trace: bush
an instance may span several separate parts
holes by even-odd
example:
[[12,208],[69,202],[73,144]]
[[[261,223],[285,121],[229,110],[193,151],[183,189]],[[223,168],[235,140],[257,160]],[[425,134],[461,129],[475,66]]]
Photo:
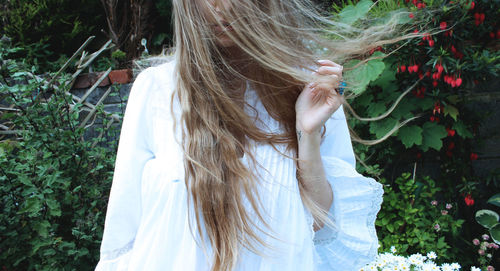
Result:
[[48,67],[44,65],[57,60],[63,55],[70,55],[78,46],[84,42],[87,37],[92,35],[101,36],[101,30],[106,25],[104,11],[99,0],[42,0],[38,1],[24,0],[0,1],[0,16],[2,19],[0,22],[0,36],[5,35],[13,39],[13,43],[20,49],[16,56],[24,58],[26,62],[32,65],[41,65],[39,73],[47,72]]
[[[400,18],[401,28],[415,34],[415,38],[384,47],[374,46],[370,54],[373,59],[351,71],[344,68],[346,77],[353,76],[361,82],[350,89],[357,95],[350,104],[360,117],[377,121],[362,121],[350,117],[351,126],[362,139],[379,139],[401,124],[406,123],[383,142],[374,146],[355,144],[356,151],[361,161],[369,165],[358,167],[361,172],[372,174],[389,184],[382,209],[377,223],[383,248],[394,245],[403,251],[422,253],[438,243],[440,248],[432,248],[446,259],[453,260],[470,265],[478,262],[477,249],[470,241],[485,231],[474,220],[474,211],[499,189],[498,172],[476,172],[473,166],[481,154],[473,152],[481,136],[479,127],[487,112],[481,112],[472,106],[477,91],[488,92],[495,90],[487,88],[493,80],[497,80],[500,67],[498,11],[500,7],[500,2],[483,0],[400,0],[379,1],[375,6],[371,0],[348,1],[347,5],[332,7],[340,19],[355,25],[363,24],[365,15],[380,18],[397,11],[406,16]],[[453,205],[453,220],[447,221],[447,228],[440,224],[440,232],[435,232],[430,228],[437,218],[451,217],[440,215],[438,209],[429,205],[430,199],[426,193],[431,193],[440,203],[445,200]],[[442,233],[463,219],[462,227],[459,231],[459,239],[454,232]],[[354,60],[343,65],[348,68],[360,61]],[[389,110],[399,97],[403,98],[393,110]],[[413,172],[412,178],[405,174],[400,178],[402,172]],[[421,176],[432,176],[433,181]],[[378,117],[388,112],[386,117]],[[408,212],[416,212],[412,217]]]
[[104,221],[107,199],[112,178],[116,147],[116,141],[107,141],[117,137],[117,129],[106,129],[107,119],[100,108],[97,113],[103,124],[96,129],[104,132],[104,137],[84,140],[85,129],[79,127],[79,109],[82,104],[70,105],[71,98],[66,93],[70,76],[65,75],[59,76],[50,84],[45,80],[34,75],[21,64],[9,59],[9,55],[17,50],[0,43],[0,63],[3,63],[0,70],[0,100],[3,104],[12,105],[14,109],[2,114],[0,120],[6,126],[13,127],[17,134],[0,142],[0,205],[2,209],[0,216],[1,247],[0,257],[4,270],[93,270],[97,261]]
[[457,212],[457,206],[437,199],[441,190],[434,181],[427,177],[420,180],[414,180],[410,173],[405,173],[391,184],[384,180],[380,181],[385,184],[385,192],[384,201],[376,223],[378,233],[380,237],[381,251],[389,251],[390,247],[394,246],[396,250],[406,254],[422,253],[426,251],[434,251],[444,260],[459,260],[460,249],[454,246],[464,220],[456,218]]

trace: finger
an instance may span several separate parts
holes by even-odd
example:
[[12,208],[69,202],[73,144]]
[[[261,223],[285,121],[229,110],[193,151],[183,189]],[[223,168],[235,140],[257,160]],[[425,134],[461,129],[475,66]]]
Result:
[[317,84],[314,88],[314,92],[318,92],[319,91],[323,93],[328,93],[332,95],[338,95],[338,93],[336,89],[335,84],[331,82],[323,82],[321,83],[317,83]]
[[316,71],[316,73],[323,75],[336,75],[341,76],[342,72],[342,68],[341,67],[323,66],[321,67],[319,67]]
[[331,74],[327,75],[322,75],[315,78],[314,82],[317,83],[324,83],[331,84],[334,88],[338,87],[338,86],[342,80],[342,76],[340,75],[334,74]]
[[342,66],[332,61],[328,60],[319,60],[317,61],[320,65],[325,66],[340,67]]

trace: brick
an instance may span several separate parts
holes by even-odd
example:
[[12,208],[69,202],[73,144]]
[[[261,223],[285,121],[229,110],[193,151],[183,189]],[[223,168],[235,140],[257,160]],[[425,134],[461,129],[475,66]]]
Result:
[[132,70],[130,69],[124,69],[120,70],[112,70],[108,76],[111,84],[126,84],[131,82],[133,77]]

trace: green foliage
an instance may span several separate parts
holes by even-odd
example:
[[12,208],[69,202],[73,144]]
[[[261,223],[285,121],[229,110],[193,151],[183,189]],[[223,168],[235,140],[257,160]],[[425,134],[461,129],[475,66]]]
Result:
[[101,35],[100,29],[105,26],[105,18],[103,9],[99,0],[74,0],[70,1],[62,0],[13,0],[0,2],[0,16],[2,19],[0,22],[0,35],[5,35],[13,39],[13,43],[18,47],[22,48],[18,56],[31,65],[40,66],[38,73],[43,73],[53,69],[54,65],[45,65],[60,58],[61,54],[70,54],[91,35]]
[[380,251],[389,251],[390,246],[395,246],[397,250],[405,254],[422,253],[433,251],[440,255],[441,260],[458,260],[459,250],[453,246],[453,240],[457,238],[459,233],[460,228],[464,220],[454,218],[457,211],[456,206],[439,203],[436,198],[441,190],[434,181],[427,177],[420,180],[414,180],[410,173],[406,173],[396,179],[390,186],[384,178],[381,182],[385,184],[384,188],[385,190],[384,201],[376,223],[378,233],[381,245]]
[[352,60],[345,64],[346,70],[345,75],[346,81],[353,82],[354,86],[349,89],[352,92],[356,94],[360,94],[367,89],[366,88],[370,82],[378,78],[380,74],[384,71],[385,65],[381,58],[385,56],[382,52],[377,52],[372,56],[375,58],[363,63],[358,60]]
[[[489,230],[489,232],[494,242],[500,245],[500,228],[499,215],[494,211],[486,209],[483,209],[476,212],[475,217],[476,220],[480,225]],[[497,206],[500,206],[500,193],[491,197],[487,202]]]
[[371,0],[362,0],[356,4],[351,4],[346,6],[342,9],[338,15],[339,15],[339,21],[342,23],[348,24],[352,24],[358,20],[364,17],[368,12],[373,3]]
[[[378,139],[384,137],[396,125],[412,119],[381,143],[369,147],[359,144],[354,146],[361,162],[357,169],[362,173],[375,175],[390,186],[386,187],[385,201],[377,221],[379,237],[385,252],[394,244],[398,249],[409,253],[435,251],[441,256],[454,260],[461,256],[460,262],[466,265],[485,265],[470,242],[474,236],[485,231],[476,222],[472,214],[477,210],[474,201],[485,200],[499,189],[498,174],[491,173],[489,177],[479,177],[472,163],[481,156],[473,152],[473,144],[477,144],[481,138],[479,126],[484,115],[472,110],[473,99],[477,91],[485,91],[492,80],[498,77],[500,66],[499,38],[497,14],[500,7],[500,1],[475,1],[472,9],[470,0],[449,1],[444,0],[377,1],[369,10],[363,9],[360,2],[355,1],[333,8],[341,18],[348,12],[354,15],[352,23],[356,26],[387,21],[390,16],[399,12],[398,22],[401,28],[415,34],[415,38],[401,41],[396,44],[376,48],[362,57],[384,55],[384,59],[376,59],[383,62],[382,71],[361,76],[354,71],[344,72],[346,79],[359,77],[364,84],[350,86],[356,95],[350,103],[356,114],[366,119],[380,119],[376,121],[361,121],[351,117],[349,124],[361,139]],[[448,215],[442,215],[437,207],[428,205],[432,199],[446,199],[454,205]],[[495,216],[487,216],[483,211],[480,215],[481,223],[490,225],[490,235],[498,234]],[[417,177],[415,182],[406,175],[393,179],[400,174],[412,170]],[[436,183],[419,176],[431,174]],[[402,98],[392,112],[388,112],[398,98]],[[441,226],[438,232],[431,227],[436,223]],[[359,18],[354,14],[366,12]],[[344,67],[350,67],[351,63],[345,63]]]
[[69,111],[71,98],[65,94],[70,76],[64,75],[55,79],[55,84],[48,85],[46,80],[35,76],[23,64],[7,58],[11,54],[19,50],[0,43],[0,63],[3,63],[0,70],[0,100],[6,104],[13,105],[17,112],[10,111],[1,115],[1,120],[14,125],[19,132],[18,136],[0,140],[0,203],[2,210],[0,217],[1,246],[0,257],[4,270],[93,270],[97,261],[108,194],[112,178],[116,147],[114,139],[117,135],[117,129],[105,129],[108,122],[99,108],[98,119],[102,119],[102,126],[96,129],[105,132],[103,138],[92,138],[84,141],[85,129],[78,127],[79,121],[78,104]]

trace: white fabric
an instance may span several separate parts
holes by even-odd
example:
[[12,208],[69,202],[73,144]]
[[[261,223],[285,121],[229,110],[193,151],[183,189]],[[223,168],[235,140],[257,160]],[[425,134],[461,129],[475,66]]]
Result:
[[[193,237],[188,224],[187,193],[183,179],[184,175],[179,128],[174,133],[173,124],[174,116],[178,120],[180,113],[178,100],[174,99],[174,115],[170,110],[171,96],[174,85],[174,63],[170,62],[144,71],[137,78],[132,88],[123,122],[101,249],[101,258],[96,271],[127,270],[167,270],[200,271],[209,270],[211,256],[209,244],[204,251],[198,237]],[[361,176],[354,169],[355,161],[344,114],[341,107],[326,123],[326,135],[321,146],[321,153],[327,176],[333,190],[334,200],[329,214],[338,226],[334,229],[324,227],[314,234],[312,227],[312,217],[301,201],[296,176],[295,163],[268,145],[254,144],[256,159],[262,167],[257,169],[260,179],[259,187],[265,219],[272,229],[272,234],[277,239],[261,234],[261,238],[274,249],[262,248],[262,256],[243,249],[236,270],[243,271],[356,270],[373,259],[377,253],[378,242],[374,226],[374,221],[382,200],[383,187],[372,179]],[[255,117],[259,127],[270,131],[279,131],[280,124],[269,116],[254,91],[248,89],[245,97],[247,102],[257,110],[246,110]],[[242,160],[248,164],[245,155]]]

